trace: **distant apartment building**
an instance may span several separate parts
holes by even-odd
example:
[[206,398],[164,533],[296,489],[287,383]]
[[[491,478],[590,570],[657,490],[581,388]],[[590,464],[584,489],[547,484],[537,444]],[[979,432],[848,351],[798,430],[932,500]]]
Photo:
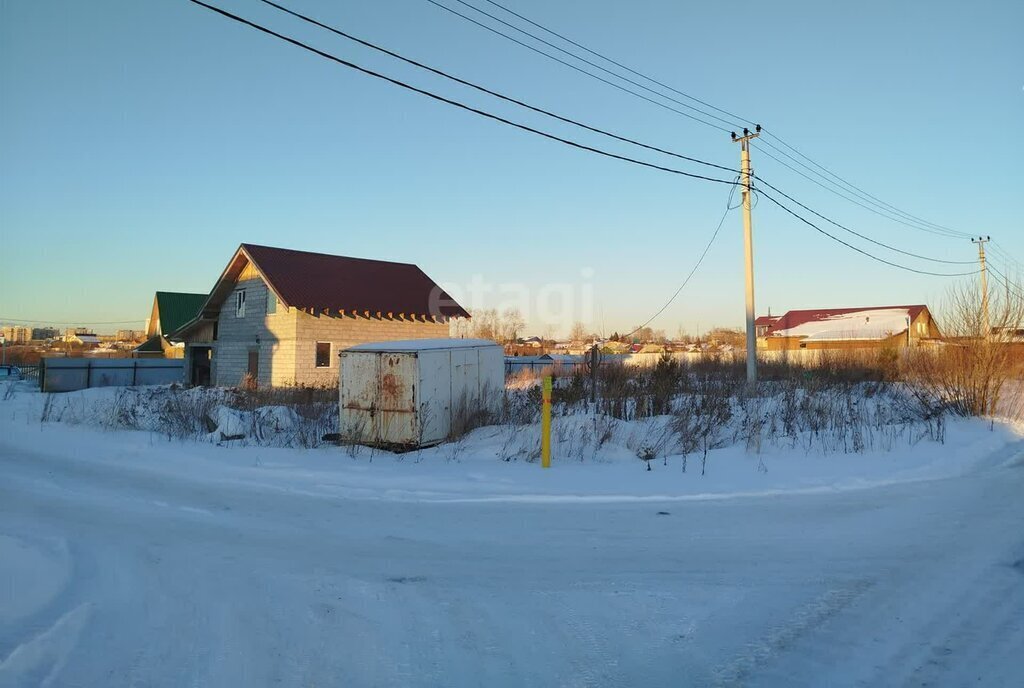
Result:
[[117,341],[127,342],[142,341],[145,337],[145,332],[141,330],[121,329],[116,331],[114,339]]
[[66,337],[73,337],[77,335],[81,335],[92,334],[88,327],[75,327],[73,328],[66,328],[65,333]]
[[17,344],[26,344],[31,338],[32,333],[30,328],[21,326],[10,326],[2,328],[2,333],[6,342],[8,345]]
[[37,328],[32,328],[31,338],[34,340],[40,340],[55,339],[61,336],[59,328],[47,327],[39,327]]

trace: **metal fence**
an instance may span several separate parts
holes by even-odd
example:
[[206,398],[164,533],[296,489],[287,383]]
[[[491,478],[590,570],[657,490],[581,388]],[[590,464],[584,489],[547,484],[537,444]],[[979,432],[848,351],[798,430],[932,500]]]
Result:
[[578,369],[583,372],[586,364],[583,360],[570,362],[559,362],[531,359],[523,360],[519,358],[511,357],[505,359],[505,371],[506,377],[521,373],[525,371],[538,374],[550,374],[555,377],[570,376]]
[[[507,377],[524,372],[562,377],[572,376],[576,371],[584,372],[588,371],[587,356],[558,354],[551,356],[505,356],[505,369]],[[659,353],[637,353],[633,354],[599,354],[599,366],[620,365],[635,367],[653,367],[667,354]],[[703,354],[696,352],[671,352],[668,356],[681,362],[693,362],[701,359]]]
[[129,358],[111,359],[63,358],[42,359],[38,375],[41,390],[45,392],[66,392],[94,387],[160,385],[184,382],[184,359],[135,359]]
[[38,382],[40,366],[38,365],[18,365],[18,369],[20,370],[23,379],[30,380]]

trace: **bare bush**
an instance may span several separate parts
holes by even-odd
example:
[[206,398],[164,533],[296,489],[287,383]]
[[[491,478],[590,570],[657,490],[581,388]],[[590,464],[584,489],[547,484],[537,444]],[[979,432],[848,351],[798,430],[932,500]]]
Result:
[[1005,295],[997,293],[990,296],[986,309],[982,293],[968,285],[962,285],[949,291],[942,324],[946,339],[936,348],[913,351],[905,363],[903,374],[908,383],[945,402],[952,412],[962,416],[992,416],[998,412],[1002,393],[1008,381],[1019,378],[1021,369],[1020,349],[1013,340],[1024,324],[1024,299],[1008,290]]
[[682,453],[682,471],[686,472],[688,455],[696,451],[703,450],[701,474],[705,475],[708,451],[713,448],[720,446],[725,430],[733,416],[731,389],[727,386],[716,384],[712,377],[705,374],[694,381],[694,386],[688,394],[683,397],[669,425],[678,439],[679,448]]
[[181,439],[196,438],[212,432],[216,429],[213,419],[213,411],[222,402],[218,395],[206,393],[201,389],[186,390],[179,388],[172,388],[164,397],[160,410],[157,431],[171,439]]

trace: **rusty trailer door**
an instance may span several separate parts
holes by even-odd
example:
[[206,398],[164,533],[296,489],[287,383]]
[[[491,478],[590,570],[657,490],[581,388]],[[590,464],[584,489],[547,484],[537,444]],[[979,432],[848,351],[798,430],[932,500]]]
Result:
[[414,446],[419,442],[416,408],[417,362],[416,353],[342,352],[339,386],[340,416],[340,431],[343,437],[360,443],[391,445]]
[[416,353],[379,353],[378,412],[376,416],[376,433],[377,441],[384,444],[415,445],[419,443],[416,401],[416,390],[418,379],[418,362]]

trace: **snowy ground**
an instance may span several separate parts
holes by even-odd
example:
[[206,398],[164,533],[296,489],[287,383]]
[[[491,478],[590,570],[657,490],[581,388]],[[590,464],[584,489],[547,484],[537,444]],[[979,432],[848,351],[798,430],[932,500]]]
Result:
[[1019,685],[1024,659],[1024,444],[1008,426],[962,421],[948,425],[945,445],[925,440],[875,452],[824,455],[777,447],[755,456],[738,447],[712,451],[704,477],[694,456],[685,475],[677,459],[648,472],[635,456],[608,454],[601,462],[558,461],[546,472],[534,463],[498,461],[499,429],[481,428],[456,452],[446,446],[404,456],[178,442],[150,432],[123,432],[31,419],[38,398],[15,394],[0,405],[0,686],[390,686]]

